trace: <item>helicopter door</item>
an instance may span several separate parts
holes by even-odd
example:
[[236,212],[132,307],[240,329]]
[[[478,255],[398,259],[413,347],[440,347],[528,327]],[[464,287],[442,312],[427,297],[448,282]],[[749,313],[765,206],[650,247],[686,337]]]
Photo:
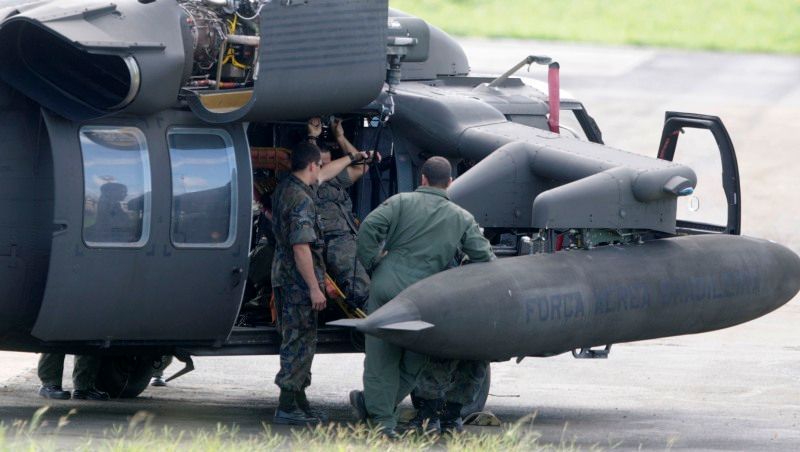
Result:
[[737,235],[741,233],[741,199],[737,161],[733,145],[725,127],[719,117],[687,113],[667,112],[659,150],[658,158],[683,164],[692,168],[697,175],[697,187],[692,195],[678,198],[677,215],[677,229],[679,233],[699,234],[704,233],[720,233]]
[[92,341],[109,345],[161,341],[192,343],[217,343],[228,337],[240,306],[248,261],[251,206],[250,160],[246,138],[242,125],[219,126],[202,124],[188,112],[168,111],[146,118],[111,118],[89,124],[76,124],[49,114],[45,118],[52,143],[55,173],[55,207],[51,257],[44,300],[32,335],[47,341]]

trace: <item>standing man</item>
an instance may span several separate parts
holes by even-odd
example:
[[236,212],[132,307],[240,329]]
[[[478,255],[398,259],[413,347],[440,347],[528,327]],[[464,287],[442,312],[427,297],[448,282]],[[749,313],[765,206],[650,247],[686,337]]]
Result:
[[93,400],[104,401],[110,399],[108,394],[95,388],[95,381],[99,370],[100,360],[97,356],[75,355],[72,375],[74,390],[72,394],[62,388],[62,381],[65,355],[56,353],[42,353],[38,363],[37,372],[42,385],[39,391],[39,395],[45,398],[52,399],[66,400],[71,398],[82,400]]
[[[407,287],[420,280],[446,269],[459,249],[474,262],[486,262],[494,258],[489,242],[482,235],[478,225],[471,214],[449,201],[446,190],[452,181],[452,167],[446,159],[432,156],[422,167],[421,185],[415,192],[398,194],[387,200],[365,219],[358,234],[358,257],[372,276],[367,312],[372,313]],[[361,419],[368,418],[379,424],[385,435],[391,438],[398,436],[395,430],[397,423],[396,406],[415,386],[417,377],[427,362],[426,357],[368,335],[366,341],[363,383],[364,391],[351,391],[350,397],[351,404]]]
[[316,186],[340,172],[356,158],[348,157],[331,162],[329,172],[321,173],[320,149],[314,144],[304,141],[296,146],[291,155],[291,174],[282,180],[276,188],[272,198],[273,214],[273,228],[276,244],[271,277],[278,317],[278,326],[282,339],[280,349],[280,370],[274,380],[280,389],[279,404],[273,420],[277,424],[305,425],[318,423],[326,418],[323,412],[312,409],[305,393],[305,388],[310,385],[312,363],[316,348],[317,336],[317,313],[327,307],[323,288],[325,269],[322,253],[324,241],[314,200]]
[[[358,167],[349,166],[328,181],[320,184],[316,197],[317,208],[322,220],[322,227],[325,239],[324,258],[327,272],[347,296],[347,300],[353,307],[364,308],[369,294],[369,277],[364,268],[356,258],[356,241],[357,227],[351,199],[347,190],[360,179],[369,169],[368,164],[364,163]],[[345,136],[341,120],[335,119],[332,126],[334,136],[345,155],[360,157],[360,151],[353,146]],[[330,149],[322,148],[323,169],[332,161]],[[318,138],[321,132],[321,128],[309,127],[309,137]]]

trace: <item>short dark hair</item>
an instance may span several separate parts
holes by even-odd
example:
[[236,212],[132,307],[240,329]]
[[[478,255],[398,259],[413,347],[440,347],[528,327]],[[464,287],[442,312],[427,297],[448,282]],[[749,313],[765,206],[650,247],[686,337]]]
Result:
[[291,171],[294,172],[305,170],[310,164],[319,162],[321,158],[320,149],[314,144],[306,142],[299,143],[293,148],[291,158]]
[[450,180],[452,173],[452,167],[449,161],[442,157],[436,156],[428,159],[422,166],[422,175],[424,175],[431,186],[442,188],[446,188]]

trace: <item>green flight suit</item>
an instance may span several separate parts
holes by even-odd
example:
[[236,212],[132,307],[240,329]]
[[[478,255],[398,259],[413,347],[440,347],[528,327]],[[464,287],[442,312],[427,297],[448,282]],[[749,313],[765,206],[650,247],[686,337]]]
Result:
[[[392,299],[404,289],[418,281],[446,269],[459,250],[476,262],[485,262],[494,258],[490,244],[482,235],[478,225],[471,214],[450,201],[445,190],[432,187],[420,187],[414,192],[395,195],[376,208],[362,223],[358,236],[358,258],[372,274],[368,312],[373,312]],[[368,335],[366,341],[363,383],[366,407],[371,419],[385,428],[395,428],[397,423],[396,406],[415,386],[417,377],[426,364],[428,358]]]
[[[95,388],[95,382],[101,361],[99,357],[94,356],[76,355],[74,358],[74,364],[72,376],[74,389],[79,390],[90,390]],[[63,371],[65,355],[53,353],[44,353],[40,355],[37,370],[38,376],[43,386],[62,386]]]

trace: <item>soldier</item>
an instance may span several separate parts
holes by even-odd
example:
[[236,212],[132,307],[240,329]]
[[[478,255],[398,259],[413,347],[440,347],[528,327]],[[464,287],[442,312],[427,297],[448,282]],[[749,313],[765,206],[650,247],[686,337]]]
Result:
[[[317,191],[317,209],[320,215],[325,239],[324,258],[327,272],[347,296],[347,300],[353,307],[364,308],[367,299],[369,288],[369,277],[360,262],[356,261],[356,239],[357,227],[352,202],[347,190],[363,176],[369,168],[365,162],[361,167],[349,167],[342,171],[334,178],[320,185]],[[333,133],[340,147],[346,154],[358,156],[359,152],[345,136],[341,120],[336,118],[333,123]],[[323,168],[331,162],[331,151],[323,147],[322,154]],[[321,134],[321,126],[315,128],[310,122],[309,137],[315,139]],[[379,160],[379,154],[375,154]]]
[[[357,240],[358,258],[371,273],[372,279],[367,312],[372,313],[413,283],[446,269],[459,249],[474,262],[485,262],[494,258],[489,242],[483,237],[477,224],[471,214],[449,201],[446,190],[452,180],[450,163],[442,157],[432,157],[422,167],[421,186],[414,192],[395,195],[373,211],[362,223]],[[415,386],[417,378],[428,358],[371,336],[367,336],[363,379],[364,391],[351,391],[350,402],[360,419],[370,419],[378,424],[386,436],[393,438],[397,436],[395,429],[397,424],[396,406]]]
[[172,355],[162,356],[159,366],[155,368],[150,385],[156,387],[163,387],[167,386],[167,384],[163,377],[164,373],[168,366],[172,363],[173,359]]
[[292,152],[292,173],[279,183],[273,195],[273,229],[276,240],[276,246],[272,269],[272,283],[278,315],[278,326],[282,339],[280,349],[280,370],[274,380],[280,389],[279,404],[274,417],[274,423],[298,425],[315,424],[325,419],[325,414],[311,408],[304,389],[310,385],[312,362],[316,347],[317,333],[317,313],[327,307],[323,288],[325,269],[322,255],[323,237],[314,201],[316,185],[333,177],[358,158],[353,156],[337,160],[328,165],[327,172],[321,171],[320,151],[316,145],[302,141]]
[[40,357],[37,370],[42,385],[38,394],[44,398],[66,400],[71,398],[82,400],[95,400],[104,401],[110,399],[108,394],[95,388],[95,381],[99,368],[100,358],[93,356],[76,355],[72,374],[74,390],[72,394],[62,389],[62,379],[65,354],[43,353]]
[[409,422],[409,427],[418,431],[426,430],[444,432],[448,431],[463,432],[463,421],[461,417],[462,407],[472,404],[486,377],[486,370],[490,364],[486,361],[451,360],[441,359],[431,359],[419,377],[414,393],[418,406],[417,416]]

